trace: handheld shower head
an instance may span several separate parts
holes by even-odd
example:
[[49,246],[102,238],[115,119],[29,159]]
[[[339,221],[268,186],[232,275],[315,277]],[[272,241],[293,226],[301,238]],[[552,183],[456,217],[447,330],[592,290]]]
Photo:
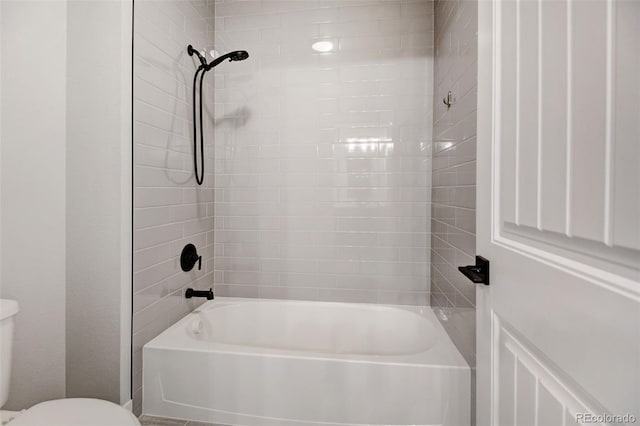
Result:
[[233,61],[239,61],[246,60],[249,56],[248,52],[242,50],[240,51],[234,51],[226,54],[214,59],[213,61],[206,66],[206,71],[208,71],[221,63],[226,60]]
[[243,50],[241,51],[235,51],[230,53],[230,61],[241,61],[247,59],[249,56],[248,52]]
[[[203,120],[203,109],[202,105],[203,95],[203,80],[206,72],[210,70],[225,60],[234,61],[241,61],[246,59],[250,56],[247,51],[234,51],[226,54],[214,59],[211,63],[208,64],[203,54],[194,49],[192,45],[188,45],[187,50],[189,56],[197,55],[201,63],[195,72],[193,83],[193,94],[192,98],[193,116],[194,167],[196,182],[200,186],[204,180],[204,143]],[[200,74],[200,95],[199,99],[200,103],[199,113],[200,135],[200,167],[198,167],[197,142],[196,92],[198,76]]]

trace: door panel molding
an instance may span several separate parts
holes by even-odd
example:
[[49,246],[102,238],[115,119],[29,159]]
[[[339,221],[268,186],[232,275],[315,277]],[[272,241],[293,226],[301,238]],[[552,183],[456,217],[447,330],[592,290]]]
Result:
[[[540,231],[534,228],[519,226],[509,223],[504,223],[502,233],[497,239],[507,247],[512,243],[519,243],[525,247],[533,247],[538,249],[543,253],[555,254],[559,262],[572,260],[580,264],[585,270],[595,266],[599,270],[605,270],[633,282],[640,274],[640,269],[637,262],[640,257],[640,251],[621,247],[608,247],[601,243],[575,237],[571,238],[559,233]],[[611,285],[625,288],[624,282],[614,277],[610,277]],[[630,282],[627,289],[634,294],[640,294],[640,287]],[[534,255],[529,248],[530,254]]]
[[[640,126],[627,126],[617,133],[618,115],[624,115],[634,101],[618,104],[619,79],[625,82],[632,80],[640,68],[638,63],[625,64],[624,71],[615,62],[619,60],[627,61],[618,54],[640,31],[629,30],[628,16],[621,16],[615,0],[588,2],[550,2],[542,0],[501,0],[494,3],[492,37],[493,65],[492,118],[492,196],[494,213],[491,232],[492,242],[546,262],[553,266],[636,300],[640,299],[640,217],[628,214],[627,209],[638,211],[639,200],[637,184],[640,180],[640,167],[615,174],[615,155],[618,150],[633,155],[640,161]],[[640,7],[623,6],[624,14],[640,17]],[[626,229],[632,238],[614,238],[614,229]],[[564,162],[554,158],[555,149]],[[562,53],[566,54],[566,61],[558,61]],[[523,39],[524,26],[528,35]],[[556,96],[558,102],[548,102]]]
[[576,423],[576,415],[580,413],[607,413],[606,409],[596,402],[594,398],[582,389],[540,353],[522,336],[497,314],[492,311],[493,353],[493,380],[492,416],[494,425],[523,425],[527,424],[549,426],[564,426]]
[[[477,312],[477,425],[576,424],[573,416],[582,410],[592,414],[631,414],[640,417],[640,388],[636,385],[640,372],[640,192],[637,188],[640,177],[640,79],[640,54],[636,46],[640,37],[640,2],[617,0],[576,1],[514,0],[479,1],[478,53],[477,252],[492,261],[491,285],[476,288]],[[500,393],[500,389],[516,386],[521,379],[522,392]],[[526,35],[521,34],[520,20],[526,20]]]

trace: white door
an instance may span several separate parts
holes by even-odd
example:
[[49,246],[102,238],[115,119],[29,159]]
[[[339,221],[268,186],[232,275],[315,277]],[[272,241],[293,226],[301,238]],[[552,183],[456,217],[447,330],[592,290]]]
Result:
[[[477,424],[502,426],[600,424],[621,424],[634,419],[640,423],[640,0],[479,0],[478,215],[477,252],[491,261],[491,284],[477,287],[478,352],[477,365]],[[591,417],[610,415],[628,416],[624,418]]]

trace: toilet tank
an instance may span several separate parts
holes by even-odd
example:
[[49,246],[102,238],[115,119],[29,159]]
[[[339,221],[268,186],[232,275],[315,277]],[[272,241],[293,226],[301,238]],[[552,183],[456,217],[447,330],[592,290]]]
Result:
[[4,405],[8,398],[11,370],[13,335],[15,316],[18,312],[19,306],[17,302],[13,300],[4,299],[0,299],[0,408]]

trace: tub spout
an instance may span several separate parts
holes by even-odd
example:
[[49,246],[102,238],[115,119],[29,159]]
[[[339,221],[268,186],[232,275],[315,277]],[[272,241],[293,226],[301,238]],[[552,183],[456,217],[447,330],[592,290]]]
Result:
[[214,294],[211,288],[208,290],[199,291],[201,290],[195,290],[192,288],[188,288],[185,294],[185,298],[189,299],[195,297],[206,297],[208,301],[209,300],[213,300],[214,298]]

